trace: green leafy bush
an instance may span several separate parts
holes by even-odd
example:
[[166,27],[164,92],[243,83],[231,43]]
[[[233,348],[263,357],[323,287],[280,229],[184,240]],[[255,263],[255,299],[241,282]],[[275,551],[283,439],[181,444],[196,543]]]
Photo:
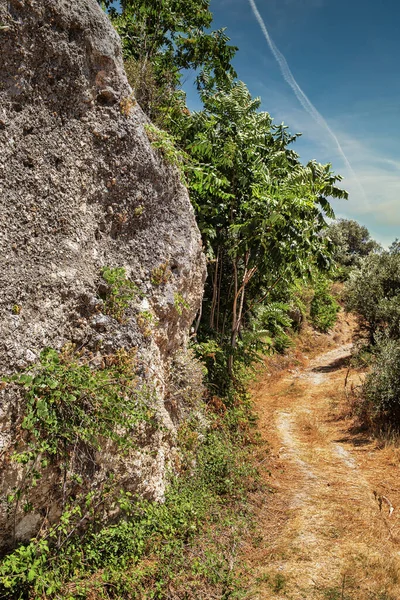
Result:
[[310,309],[310,316],[312,324],[318,329],[323,332],[329,331],[334,325],[337,319],[337,314],[340,309],[340,306],[330,291],[330,282],[322,278],[316,281],[314,289],[314,296],[311,302]]
[[288,313],[291,308],[288,304],[280,302],[270,302],[270,303],[262,305],[256,310],[256,322],[259,327],[267,332],[271,339],[271,346],[277,353],[283,353],[294,344],[293,343],[288,333],[292,326],[293,322]]
[[[151,391],[143,387],[139,387],[136,372],[136,349],[120,349],[115,354],[104,356],[99,367],[93,367],[90,354],[74,352],[73,346],[68,346],[61,352],[46,348],[41,354],[39,362],[23,372],[5,379],[3,384],[19,388],[21,397],[19,408],[20,417],[15,425],[14,450],[10,459],[21,466],[21,475],[8,496],[8,509],[16,514],[21,509],[28,513],[35,510],[33,489],[37,486],[46,469],[52,464],[55,477],[53,491],[55,495],[52,501],[59,502],[62,508],[69,504],[71,511],[78,511],[82,522],[78,529],[89,520],[81,514],[86,501],[84,494],[90,487],[90,481],[84,475],[88,468],[95,466],[95,455],[108,443],[116,453],[126,454],[135,447],[137,435],[145,423],[152,430],[158,428]],[[110,472],[96,486],[96,495],[118,482],[113,483],[114,473]]]
[[361,327],[368,332],[370,342],[374,345],[375,335],[378,331],[383,331],[394,340],[400,338],[400,255],[396,252],[386,252],[379,255],[368,256],[362,263],[359,269],[353,271],[346,285],[345,296],[346,309],[359,314]]
[[383,337],[377,342],[375,358],[373,364],[372,370],[367,376],[363,385],[359,410],[361,416],[365,422],[385,428],[389,428],[400,429],[400,340],[393,340]]
[[95,369],[83,357],[79,357],[70,346],[60,353],[52,349],[46,349],[41,353],[39,363],[22,373],[11,377],[8,381],[20,387],[22,391],[23,403],[20,410],[24,416],[21,424],[22,436],[29,449],[15,454],[20,463],[35,459],[39,454],[43,457],[69,456],[74,448],[99,449],[101,438],[108,438],[120,445],[128,446],[131,442],[131,433],[137,424],[149,418],[151,412],[144,406],[141,392],[137,389],[136,364],[136,349],[128,351],[122,349],[103,359],[103,368]]
[[[223,599],[226,588],[232,595],[239,584],[231,563],[229,552],[232,536],[240,539],[246,491],[257,485],[257,472],[251,465],[244,435],[250,424],[248,409],[237,407],[222,417],[210,414],[210,428],[198,436],[198,423],[186,426],[194,435],[183,456],[180,477],[173,478],[163,503],[156,503],[121,492],[117,494],[107,491],[101,495],[89,494],[79,506],[67,506],[58,524],[40,532],[37,537],[8,554],[0,564],[0,597],[20,599],[31,598],[70,600],[81,599],[93,600],[114,599],[134,600],[138,598],[160,600],[168,597],[168,591],[173,584],[178,597],[208,597],[208,588]],[[117,508],[122,512],[120,520],[107,524],[102,523],[103,510],[113,511]],[[87,524],[85,531],[78,531],[83,519]],[[183,438],[188,439],[187,431]]]

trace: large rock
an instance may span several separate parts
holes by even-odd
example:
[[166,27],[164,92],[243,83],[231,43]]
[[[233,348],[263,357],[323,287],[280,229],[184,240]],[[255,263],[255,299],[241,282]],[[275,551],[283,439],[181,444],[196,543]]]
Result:
[[[123,68],[119,38],[95,0],[0,0],[0,372],[10,374],[36,363],[43,347],[62,348],[68,341],[93,351],[94,362],[122,347],[137,347],[141,375],[157,388],[157,413],[161,426],[146,443],[148,447],[127,462],[118,457],[97,455],[95,472],[110,468],[128,471],[130,489],[160,500],[164,491],[166,465],[171,461],[177,415],[164,401],[168,367],[174,355],[185,343],[188,330],[200,304],[206,270],[199,233],[186,189],[181,183],[176,168],[166,164],[160,153],[152,148],[145,130],[146,118],[133,98]],[[11,385],[0,391],[0,451],[3,477],[1,489],[3,500],[24,475],[11,458],[15,422],[20,418],[20,402]],[[120,322],[102,308],[99,290],[103,284],[100,272],[103,266],[122,267],[144,294],[128,307],[126,322]],[[15,518],[17,538],[26,539],[40,526],[44,507],[57,502],[57,473],[49,470],[34,495],[35,510],[27,515],[17,511]],[[5,501],[0,507],[0,528],[4,537],[10,536],[10,521]],[[144,324],[136,318],[142,313],[155,316]]]

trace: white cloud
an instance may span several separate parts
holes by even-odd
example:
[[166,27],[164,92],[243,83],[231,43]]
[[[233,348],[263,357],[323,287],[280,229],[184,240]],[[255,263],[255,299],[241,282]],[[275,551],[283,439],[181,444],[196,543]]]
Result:
[[[275,85],[273,90],[259,83],[255,87],[264,100],[264,109],[270,112],[276,123],[285,122],[292,132],[302,132],[303,136],[294,147],[299,153],[303,162],[313,158],[321,162],[331,162],[335,171],[343,176],[342,186],[349,192],[349,202],[334,201],[333,205],[338,216],[357,219],[367,226],[385,246],[396,237],[400,237],[400,160],[380,149],[376,139],[365,134],[356,136],[348,130],[344,131],[339,120],[325,116],[340,142],[355,174],[356,180],[348,169],[341,156],[324,127],[315,122],[296,102],[288,92],[280,90]],[[366,193],[362,194],[356,179],[360,182]]]

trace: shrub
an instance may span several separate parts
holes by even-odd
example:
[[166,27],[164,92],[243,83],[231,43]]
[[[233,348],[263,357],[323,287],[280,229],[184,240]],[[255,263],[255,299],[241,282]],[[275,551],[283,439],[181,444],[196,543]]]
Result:
[[[101,365],[95,368],[91,362],[92,354],[88,352],[75,352],[73,345],[67,345],[61,353],[53,349],[46,349],[41,353],[39,362],[23,372],[4,379],[3,384],[18,389],[20,394],[19,417],[15,425],[14,446],[10,459],[20,466],[20,475],[14,488],[10,489],[7,499],[7,509],[16,515],[22,511],[28,513],[35,510],[35,490],[50,464],[52,469],[49,503],[58,502],[62,509],[69,505],[68,520],[73,514],[76,522],[72,529],[84,529],[93,517],[96,506],[104,505],[103,491],[108,496],[111,489],[121,484],[122,478],[118,472],[109,470],[97,482],[86,498],[85,494],[93,484],[86,474],[96,468],[96,453],[104,449],[106,445],[117,454],[126,455],[136,447],[139,434],[156,430],[158,426],[151,391],[138,384],[136,349],[118,349],[115,354],[103,356]],[[65,515],[56,526],[55,533],[60,544],[62,530],[66,524]],[[10,521],[13,525],[10,543],[15,543],[16,518]],[[87,515],[85,506],[91,506]]]
[[282,302],[269,302],[258,307],[254,312],[255,313],[254,324],[257,329],[265,332],[266,337],[264,339],[267,345],[273,350],[279,353],[284,353],[293,343],[288,333],[293,324],[293,320],[289,314],[292,310],[290,305]]
[[337,319],[337,314],[340,309],[340,306],[331,293],[329,287],[329,282],[324,279],[320,279],[315,283],[314,296],[311,302],[310,311],[310,316],[312,324],[318,329],[323,332],[326,332],[333,327]]
[[[22,545],[6,556],[0,564],[0,598],[32,598],[68,600],[77,599],[95,600],[124,598],[131,600],[138,598],[160,600],[167,598],[172,587],[180,598],[227,597],[224,589],[229,589],[229,597],[233,597],[238,584],[230,553],[233,536],[238,539],[244,523],[246,490],[254,489],[258,474],[249,461],[250,451],[246,447],[242,433],[249,425],[247,411],[237,407],[222,418],[210,414],[210,428],[195,439],[182,463],[183,468],[180,476],[172,480],[163,504],[135,498],[128,493],[104,494],[100,497],[88,494],[79,508],[67,506],[58,524],[43,530],[28,543]],[[116,522],[104,524],[101,519],[104,509],[112,511],[118,507],[124,517]],[[78,530],[81,521],[86,520],[87,526],[83,532]],[[197,423],[192,432],[197,433]]]
[[89,360],[76,354],[73,348],[66,347],[63,352],[59,353],[53,349],[46,349],[41,353],[40,362],[23,373],[11,377],[9,381],[21,388],[23,400],[21,404],[21,412],[24,416],[21,425],[21,436],[30,449],[15,454],[20,463],[32,460],[37,456],[52,458],[61,456],[68,457],[81,447],[96,450],[100,448],[100,440],[107,437],[122,446],[131,445],[131,432],[139,422],[149,419],[149,412],[143,403],[142,394],[137,387],[136,364],[136,349],[127,350],[121,349],[114,354],[104,357],[102,368],[96,370],[90,366]]
[[386,338],[382,338],[377,342],[376,349],[376,354],[372,370],[367,376],[362,389],[362,400],[359,407],[360,415],[364,421],[387,428],[400,429],[400,341]]
[[393,339],[400,338],[400,253],[386,252],[380,255],[372,255],[363,260],[360,268],[352,272],[345,289],[345,302],[346,310],[358,313],[360,317],[360,324],[369,334],[370,342],[374,345],[375,335],[378,331],[383,331]]

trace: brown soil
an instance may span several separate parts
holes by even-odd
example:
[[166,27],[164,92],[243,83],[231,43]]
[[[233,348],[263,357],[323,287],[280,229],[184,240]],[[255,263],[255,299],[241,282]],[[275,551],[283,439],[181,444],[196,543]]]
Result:
[[254,400],[259,419],[259,432],[271,449],[265,462],[270,470],[265,475],[268,494],[257,510],[257,518],[261,532],[255,538],[248,556],[256,582],[249,591],[247,598],[253,600],[286,598],[292,600],[400,600],[400,451],[394,443],[384,445],[358,429],[354,420],[342,409],[346,404],[344,384],[347,376],[348,387],[358,382],[361,374],[347,371],[354,324],[342,315],[332,336],[317,336],[313,344],[311,333],[307,342],[307,356],[298,351],[284,362],[284,371],[275,362],[254,388]]

